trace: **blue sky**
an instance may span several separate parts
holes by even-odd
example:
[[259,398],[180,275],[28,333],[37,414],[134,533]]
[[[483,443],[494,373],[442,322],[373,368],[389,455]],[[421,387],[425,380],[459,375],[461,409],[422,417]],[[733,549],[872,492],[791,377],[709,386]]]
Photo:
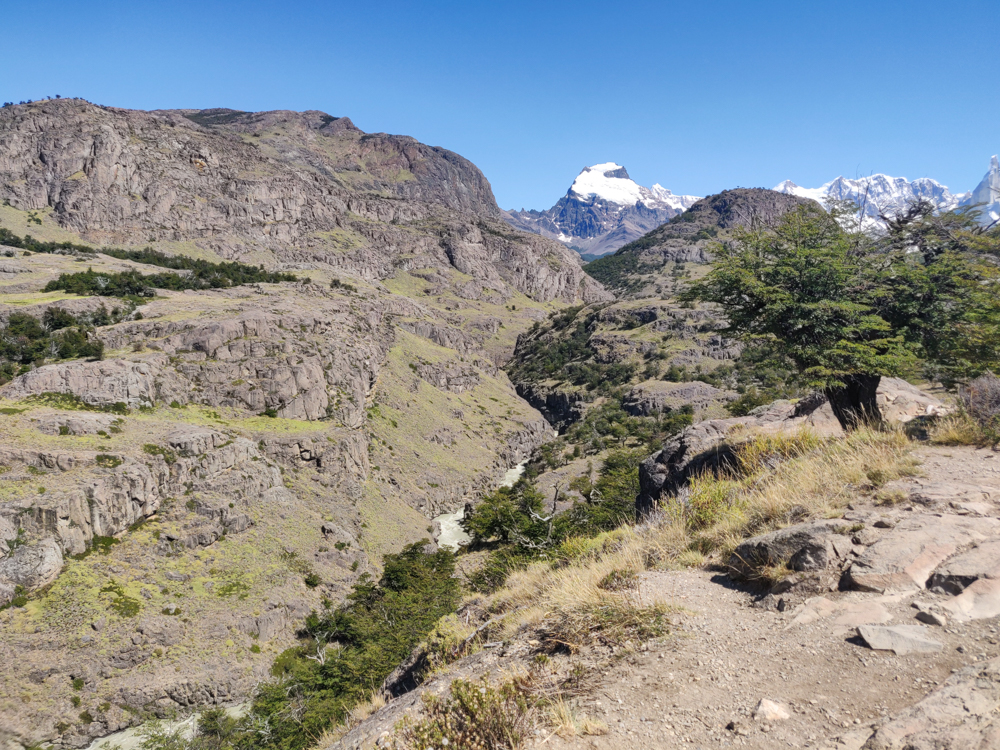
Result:
[[4,3],[0,101],[30,99],[58,94],[129,108],[317,109],[350,117],[363,130],[401,133],[459,152],[484,170],[502,208],[546,208],[559,199],[582,166],[607,161],[624,163],[635,180],[701,196],[733,186],[772,186],[787,178],[812,188],[840,174],[852,177],[877,171],[911,178],[931,176],[957,191],[974,188],[1000,144],[1000,2],[785,1],[589,2],[306,2],[120,1]]

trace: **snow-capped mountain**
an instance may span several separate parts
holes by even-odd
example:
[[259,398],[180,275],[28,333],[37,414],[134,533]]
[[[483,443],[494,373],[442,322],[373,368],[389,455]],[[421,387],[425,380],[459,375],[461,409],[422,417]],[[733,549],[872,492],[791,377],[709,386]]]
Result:
[[984,178],[963,203],[975,206],[982,212],[981,221],[986,224],[1000,221],[1000,161],[995,154],[991,160],[991,166]]
[[985,225],[1000,219],[1000,163],[997,156],[992,156],[990,169],[978,186],[972,191],[953,195],[947,187],[932,179],[922,178],[910,181],[902,177],[892,177],[882,174],[854,179],[840,177],[817,188],[803,188],[788,179],[778,185],[773,190],[815,200],[824,205],[829,200],[852,200],[862,206],[865,222],[871,225],[881,224],[880,214],[890,215],[919,199],[927,200],[940,209],[946,210],[968,205],[977,206],[982,213],[981,220]]
[[910,181],[902,177],[893,177],[882,174],[876,174],[866,177],[851,179],[840,177],[817,188],[803,188],[788,180],[777,185],[773,190],[815,200],[824,206],[828,200],[851,200],[860,205],[866,221],[880,222],[880,214],[889,215],[920,199],[927,200],[940,209],[954,209],[966,195],[955,196],[943,185],[932,179],[924,178]]
[[676,194],[656,183],[650,188],[636,184],[629,176],[624,166],[611,162],[583,168],[564,197],[547,211],[527,210],[505,212],[506,220],[517,228],[559,240],[582,254],[601,255],[609,253],[647,233],[694,204],[699,197]]

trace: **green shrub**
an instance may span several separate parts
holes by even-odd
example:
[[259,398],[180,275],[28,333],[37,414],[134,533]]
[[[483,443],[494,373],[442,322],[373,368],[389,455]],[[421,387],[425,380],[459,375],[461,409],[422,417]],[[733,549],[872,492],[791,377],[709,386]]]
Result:
[[103,468],[115,468],[121,465],[123,462],[121,458],[117,456],[106,454],[99,454],[94,458],[97,465]]
[[177,457],[176,453],[169,449],[153,444],[146,444],[142,447],[144,452],[149,455],[156,455],[161,456],[168,465],[172,464],[176,461]]
[[478,682],[453,680],[448,698],[438,698],[429,692],[424,694],[425,717],[419,721],[403,720],[401,732],[409,750],[436,750],[443,747],[466,748],[482,748],[486,750],[513,750],[522,746],[533,726],[532,717],[538,701],[530,695],[523,680],[513,680],[494,687],[485,678]]

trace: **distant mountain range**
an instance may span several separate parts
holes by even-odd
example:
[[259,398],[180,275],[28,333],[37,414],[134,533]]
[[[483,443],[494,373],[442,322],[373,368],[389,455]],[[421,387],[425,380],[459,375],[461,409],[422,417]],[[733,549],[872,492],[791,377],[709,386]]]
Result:
[[513,227],[557,240],[585,256],[599,256],[612,252],[649,232],[693,205],[700,197],[675,194],[658,184],[648,187],[640,186],[630,178],[625,167],[611,162],[584,167],[565,194],[551,209],[543,211],[532,210],[506,211],[504,217]]
[[[503,212],[503,218],[515,228],[558,240],[589,260],[610,253],[643,236],[691,207],[700,197],[676,194],[658,184],[646,188],[633,181],[624,167],[613,162],[584,167],[565,195],[551,208],[543,211],[522,209]],[[940,209],[952,209],[969,205],[979,206],[983,224],[1000,221],[1000,161],[993,155],[989,171],[975,189],[964,193],[954,194],[944,185],[930,178],[908,179],[880,174],[854,179],[839,177],[817,188],[804,188],[787,179],[772,189],[778,192],[814,200],[824,205],[829,199],[855,201],[862,205],[866,224],[873,225],[881,223],[880,214],[891,213],[918,199],[928,200]]]
[[980,207],[982,223],[987,224],[1000,220],[1000,162],[994,154],[989,170],[976,188],[966,193],[952,194],[947,187],[932,179],[924,178],[909,181],[905,178],[877,174],[856,179],[848,179],[841,176],[817,188],[803,188],[788,179],[775,187],[775,191],[812,199],[824,204],[830,199],[841,200],[850,199],[861,205],[865,219],[873,223],[879,223],[881,214],[890,214],[919,199],[927,200],[941,209],[952,209],[970,205]]

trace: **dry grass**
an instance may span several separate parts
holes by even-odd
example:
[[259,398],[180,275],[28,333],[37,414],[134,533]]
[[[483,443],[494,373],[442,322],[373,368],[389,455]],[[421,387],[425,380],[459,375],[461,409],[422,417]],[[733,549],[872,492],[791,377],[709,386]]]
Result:
[[592,719],[584,715],[578,715],[569,702],[560,697],[551,703],[548,710],[548,717],[554,733],[564,739],[580,736],[598,736],[606,734],[608,730],[607,725],[601,721]]
[[[557,563],[541,562],[511,573],[504,587],[485,599],[485,607],[497,621],[491,639],[507,638],[526,628],[538,633],[543,649],[575,649],[594,641],[617,645],[638,642],[667,633],[669,612],[661,606],[646,603],[635,589],[608,585],[629,571],[702,564],[709,560],[728,557],[735,546],[750,536],[810,518],[838,516],[847,503],[874,493],[888,481],[916,474],[917,463],[910,454],[911,443],[901,431],[859,430],[842,439],[822,439],[807,431],[793,435],[750,438],[737,450],[739,469],[726,475],[704,475],[693,479],[687,495],[665,505],[656,519],[636,528],[623,528],[588,539],[572,539],[562,545]],[[767,571],[777,579],[784,571]]]
[[[895,479],[916,474],[916,461],[909,455],[911,444],[901,431],[859,430],[842,439],[820,440],[810,433],[800,433],[802,451],[795,451],[786,446],[781,455],[789,457],[779,462],[774,459],[775,454],[761,448],[763,440],[755,439],[736,450],[742,466],[741,475],[703,475],[692,480],[685,508],[680,502],[666,508],[664,512],[684,517],[693,546],[706,554],[718,553],[726,557],[744,538],[808,518],[834,516],[849,502]],[[751,460],[743,461],[743,455],[751,456]]]
[[997,441],[995,435],[985,429],[964,410],[936,421],[929,430],[929,437],[932,444],[948,446],[971,446],[982,447],[995,445]]

